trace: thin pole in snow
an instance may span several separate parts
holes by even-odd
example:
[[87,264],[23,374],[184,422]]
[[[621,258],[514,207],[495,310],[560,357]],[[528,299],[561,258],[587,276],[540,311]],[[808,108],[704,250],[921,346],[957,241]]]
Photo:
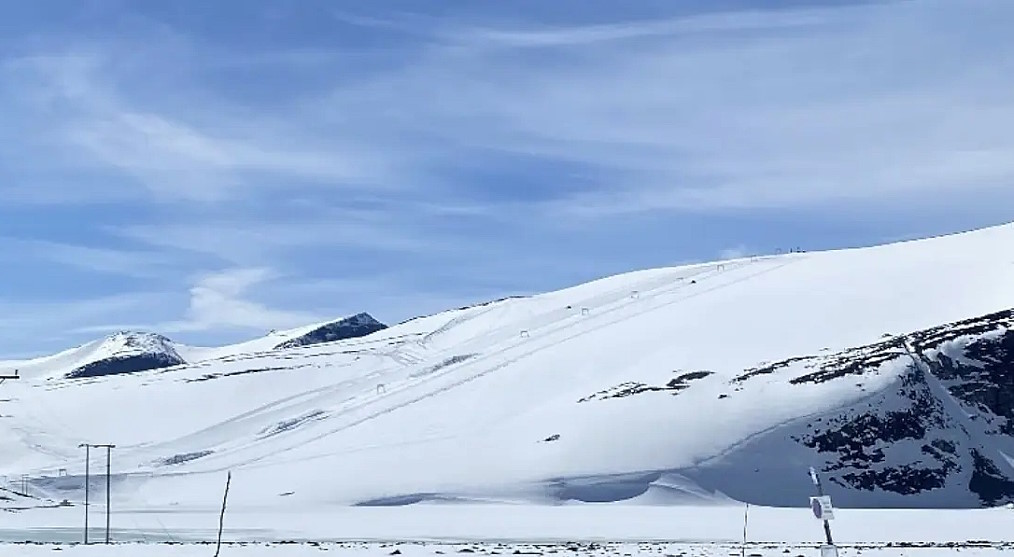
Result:
[[85,498],[84,507],[85,511],[84,534],[84,544],[88,545],[89,522],[88,509],[89,511],[90,475],[90,444],[82,444],[78,446],[86,448]]
[[223,500],[222,510],[221,510],[218,534],[216,550],[214,557],[219,557],[221,546],[222,536],[228,495],[231,482],[231,471],[228,471],[227,478]]
[[110,494],[111,490],[110,481],[111,473],[110,475],[111,467],[111,449],[114,445],[106,445],[107,453],[106,482],[106,532],[105,543],[110,545],[110,514],[111,510],[110,503]]
[[744,515],[743,540],[741,551],[741,556],[745,557],[745,552],[747,540],[748,517],[749,509],[749,503],[746,503]]

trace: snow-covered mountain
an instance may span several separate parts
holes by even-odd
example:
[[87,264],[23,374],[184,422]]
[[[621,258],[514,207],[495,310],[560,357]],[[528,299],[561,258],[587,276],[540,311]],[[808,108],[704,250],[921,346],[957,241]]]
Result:
[[161,369],[241,354],[317,344],[361,337],[387,327],[365,312],[345,318],[286,331],[273,331],[264,337],[239,344],[212,348],[196,347],[179,344],[160,334],[138,331],[123,331],[52,356],[22,361],[0,361],[0,372],[9,373],[14,371],[29,378],[53,379],[62,377],[75,379],[132,373]]
[[186,363],[179,353],[175,344],[166,337],[154,333],[123,331],[99,340],[47,357],[23,361],[10,361],[0,362],[0,374],[15,371],[29,379],[84,378],[137,372],[174,366]]
[[385,329],[386,325],[378,321],[367,313],[360,313],[350,317],[320,325],[307,332],[297,335],[275,346],[274,350],[280,350],[325,343],[361,337]]
[[[812,464],[823,471],[828,492],[843,506],[976,507],[1014,501],[1014,332],[1014,224],[961,234],[861,249],[765,256],[629,273],[550,293],[453,310],[339,341],[317,325],[222,349],[175,349],[186,364],[150,371],[77,380],[41,373],[3,386],[0,475],[31,474],[36,493],[57,499],[81,497],[83,465],[79,442],[116,442],[114,498],[134,508],[215,507],[225,469],[236,474],[229,507],[303,509],[326,505],[396,505],[427,501],[714,503],[738,500],[771,505],[805,505],[812,489],[805,471]],[[50,368],[68,359],[65,353],[47,360]],[[353,318],[368,330],[373,319]]]
[[177,352],[171,340],[158,334],[135,332],[120,332],[102,341],[88,355],[86,360],[78,362],[77,366],[66,375],[70,378],[81,378],[130,373],[174,366],[186,363]]

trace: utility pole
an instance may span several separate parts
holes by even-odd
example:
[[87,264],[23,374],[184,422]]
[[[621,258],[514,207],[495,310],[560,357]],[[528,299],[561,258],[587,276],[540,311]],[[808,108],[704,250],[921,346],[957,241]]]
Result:
[[90,448],[105,448],[107,453],[106,480],[106,522],[105,543],[110,544],[111,483],[111,449],[116,447],[114,444],[81,444],[86,450],[86,475],[85,498],[85,528],[84,543],[88,545],[88,520],[90,473]]

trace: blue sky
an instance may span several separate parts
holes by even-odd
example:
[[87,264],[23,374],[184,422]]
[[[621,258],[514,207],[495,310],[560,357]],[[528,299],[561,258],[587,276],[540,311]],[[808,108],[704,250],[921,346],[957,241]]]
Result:
[[864,245],[1014,221],[1014,3],[1006,0],[913,0],[904,2],[588,0],[298,2],[42,0],[9,4],[0,26],[0,358],[46,353],[126,328],[157,330],[189,344],[223,343],[363,310],[389,322],[504,295],[545,291],[623,271],[797,246],[812,249]]

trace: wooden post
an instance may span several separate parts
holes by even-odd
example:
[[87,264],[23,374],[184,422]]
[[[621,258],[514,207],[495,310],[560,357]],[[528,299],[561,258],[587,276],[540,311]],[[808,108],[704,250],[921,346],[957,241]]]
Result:
[[216,550],[214,557],[219,557],[221,546],[224,523],[224,518],[226,510],[227,501],[231,480],[231,471],[229,471],[227,475],[227,480],[225,489],[220,517],[217,541]]

